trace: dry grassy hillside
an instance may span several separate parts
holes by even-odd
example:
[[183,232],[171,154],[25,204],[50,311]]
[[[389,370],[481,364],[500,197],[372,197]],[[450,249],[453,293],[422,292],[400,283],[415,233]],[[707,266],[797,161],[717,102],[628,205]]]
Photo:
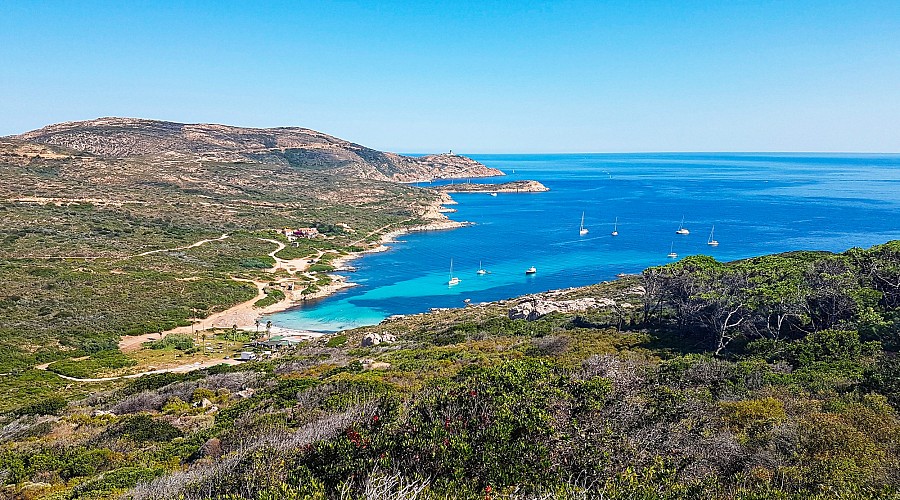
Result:
[[413,157],[378,151],[312,130],[296,127],[261,129],[209,124],[187,124],[131,118],[103,118],[94,120],[56,124],[16,136],[21,140],[62,146],[108,158],[120,158],[162,154],[172,157],[193,157],[204,160],[235,162],[258,162],[353,176],[359,178],[408,182],[438,178],[459,178],[503,175],[499,170],[489,168],[471,159],[456,155],[437,155]]

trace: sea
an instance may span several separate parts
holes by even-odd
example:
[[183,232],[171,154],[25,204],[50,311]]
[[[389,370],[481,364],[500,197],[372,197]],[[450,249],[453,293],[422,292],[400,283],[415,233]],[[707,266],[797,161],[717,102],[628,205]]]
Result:
[[[330,332],[378,323],[389,316],[505,299],[548,290],[589,285],[673,261],[671,251],[680,258],[701,253],[725,261],[794,250],[844,251],[852,247],[867,247],[900,238],[900,155],[854,154],[709,153],[679,154],[601,154],[469,155],[484,164],[505,171],[506,176],[471,180],[482,184],[535,179],[551,189],[543,193],[453,194],[455,213],[448,214],[451,219],[474,223],[458,229],[404,234],[384,252],[368,254],[350,262],[357,270],[345,274],[356,286],[268,317],[277,326],[291,329]],[[449,286],[451,263],[458,285]],[[712,230],[719,246],[707,245]],[[582,215],[587,234],[579,235]],[[682,224],[690,234],[675,234]],[[533,265],[535,274],[525,274]],[[476,274],[482,267],[488,274]]]

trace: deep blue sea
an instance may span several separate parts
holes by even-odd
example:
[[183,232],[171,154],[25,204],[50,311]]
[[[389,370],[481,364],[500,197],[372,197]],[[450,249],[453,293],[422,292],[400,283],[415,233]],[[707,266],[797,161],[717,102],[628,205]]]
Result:
[[[724,261],[798,249],[842,251],[855,246],[865,247],[900,238],[900,155],[802,154],[706,154],[470,155],[478,161],[506,172],[508,176],[476,180],[483,183],[527,179],[538,180],[551,189],[546,193],[452,194],[458,203],[451,219],[476,223],[460,229],[403,235],[390,251],[368,255],[351,262],[358,270],[347,275],[359,285],[324,299],[269,317],[277,326],[318,331],[331,331],[377,323],[391,315],[423,312],[435,307],[463,307],[465,298],[477,303],[559,288],[588,285],[668,262],[671,247],[680,257],[703,253]],[[447,286],[451,258],[459,285]],[[578,236],[582,211],[589,234]],[[718,247],[706,245],[713,224]],[[683,216],[689,235],[676,235]],[[617,216],[619,237],[610,236]],[[480,262],[490,275],[476,275]],[[533,276],[524,273],[531,265],[538,270]]]

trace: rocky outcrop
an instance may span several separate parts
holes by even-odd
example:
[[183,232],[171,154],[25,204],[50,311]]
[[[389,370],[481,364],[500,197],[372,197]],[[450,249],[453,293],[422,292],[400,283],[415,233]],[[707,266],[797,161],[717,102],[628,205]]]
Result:
[[463,156],[448,154],[413,157],[378,151],[310,129],[293,127],[259,129],[212,124],[186,124],[153,120],[114,117],[85,121],[69,122],[52,125],[16,136],[20,140],[60,146],[108,158],[122,158],[164,154],[174,159],[190,157],[211,161],[271,163],[367,179],[409,182],[438,179],[481,177],[503,175],[500,171]]
[[508,315],[509,319],[524,319],[528,321],[533,321],[553,312],[558,312],[565,313],[583,311],[590,309],[603,307],[607,308],[617,306],[616,301],[606,298],[594,299],[596,298],[584,298],[569,300],[549,300],[535,297],[529,300],[521,302],[509,310]]
[[491,184],[471,183],[446,185],[437,187],[434,189],[447,193],[462,193],[481,192],[490,193],[492,192],[501,193],[545,192],[550,190],[540,182],[531,180],[523,180],[497,184]]
[[370,347],[378,345],[382,343],[386,343],[395,342],[397,338],[393,335],[389,334],[369,333],[364,336],[361,342],[361,347]]

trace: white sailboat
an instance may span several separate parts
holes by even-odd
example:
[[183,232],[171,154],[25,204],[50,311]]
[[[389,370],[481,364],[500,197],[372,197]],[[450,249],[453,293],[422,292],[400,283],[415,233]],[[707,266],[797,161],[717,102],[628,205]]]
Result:
[[719,242],[718,241],[714,239],[714,227],[713,225],[708,240],[707,244],[711,246],[718,246]]
[[680,225],[678,230],[676,230],[676,233],[682,235],[687,235],[690,233],[688,229],[684,227],[684,217],[683,217]]
[[666,256],[669,258],[670,258],[674,259],[678,257],[678,254],[674,252],[674,242],[673,242],[670,247],[670,253]]
[[482,267],[482,263],[483,262],[479,261],[479,268],[477,272],[478,275],[483,275],[487,274],[487,271]]
[[584,227],[584,211],[582,214],[580,229],[579,232],[580,235],[584,235],[588,233],[588,229]]
[[614,236],[618,236],[619,234],[617,230],[617,223],[618,219],[616,216],[614,227],[613,233],[612,231],[611,235]]
[[449,277],[448,286],[452,286],[457,284],[461,281],[458,277],[454,277],[453,274],[453,261],[451,258]]

